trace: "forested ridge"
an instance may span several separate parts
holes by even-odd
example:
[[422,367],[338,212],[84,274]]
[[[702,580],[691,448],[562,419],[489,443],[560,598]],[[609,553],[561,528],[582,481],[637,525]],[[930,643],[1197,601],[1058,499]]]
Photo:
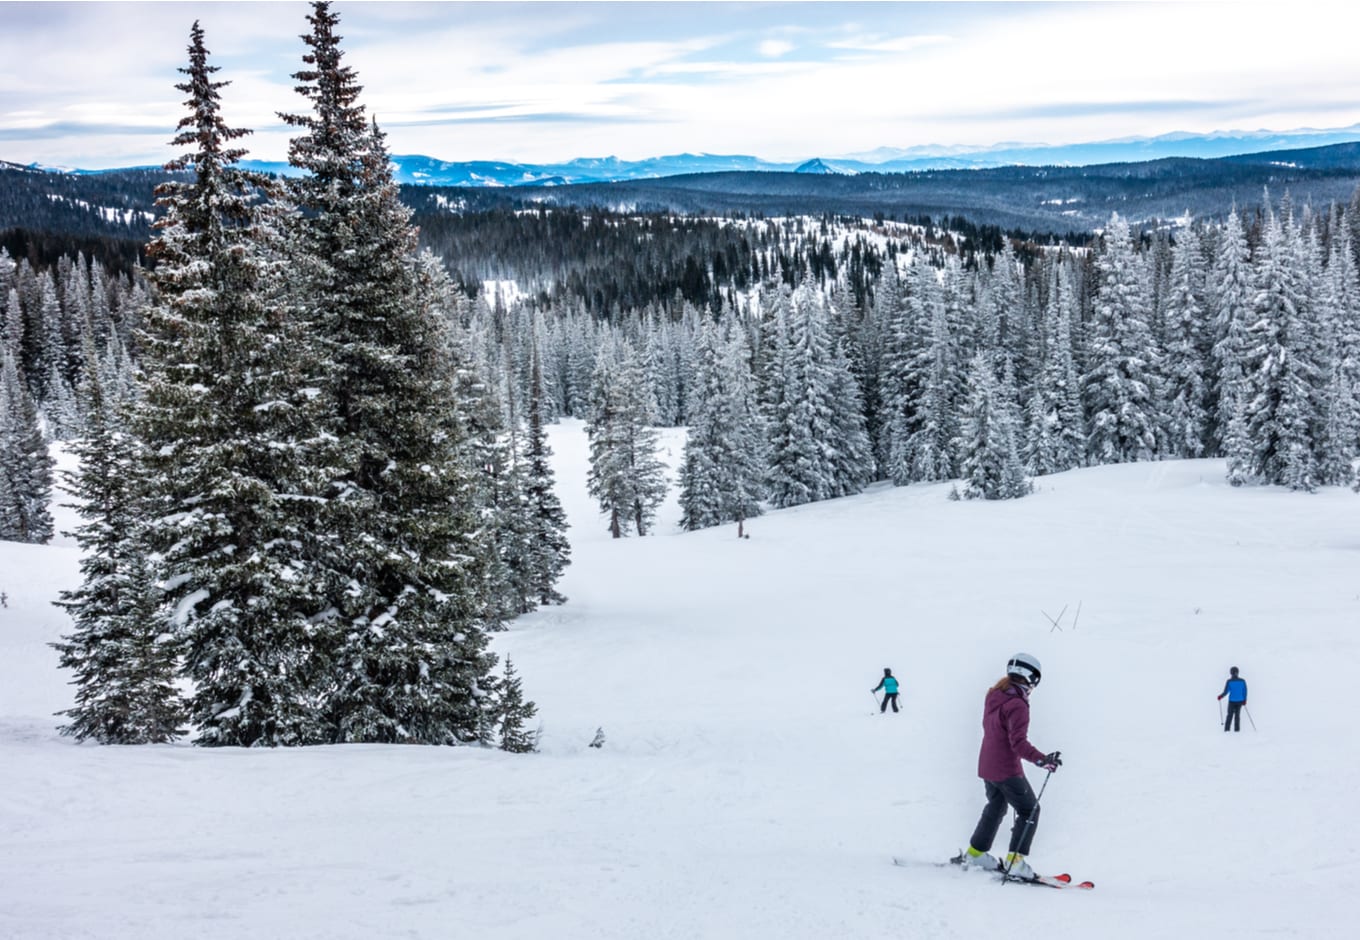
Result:
[[[423,245],[447,257],[458,256],[475,268],[507,259],[506,249],[542,237],[543,229],[529,226],[483,249],[477,240],[458,239],[459,224],[448,217],[525,212],[550,206],[621,216],[754,217],[843,215],[895,220],[963,220],[963,224],[1006,231],[1021,239],[1078,241],[1116,211],[1134,223],[1153,228],[1184,215],[1222,220],[1233,207],[1258,205],[1262,189],[1292,193],[1298,202],[1318,205],[1347,200],[1360,180],[1360,144],[1339,145],[1208,159],[1168,158],[1143,162],[1071,167],[1025,167],[836,175],[758,172],[709,173],[607,183],[499,188],[402,186],[401,199],[414,210]],[[129,267],[147,241],[155,211],[152,189],[167,177],[163,170],[138,169],[79,174],[43,171],[0,162],[0,242],[12,256],[48,263],[75,250]],[[560,251],[568,246],[561,228],[555,232]],[[531,258],[515,259],[523,271]]]
[[[300,173],[283,181],[240,170],[247,131],[224,124],[202,29],[192,28],[177,157],[146,208],[129,181],[106,180],[108,203],[71,176],[52,194],[27,170],[17,199],[73,232],[0,248],[0,538],[40,543],[51,539],[52,441],[71,441],[82,467],[68,483],[81,502],[84,585],[62,598],[77,627],[59,646],[80,687],[68,732],[105,741],[169,741],[191,724],[201,744],[261,746],[351,742],[480,743],[527,751],[532,706],[487,648],[488,635],[521,613],[565,600],[554,587],[570,557],[543,426],[579,417],[590,442],[589,489],[612,536],[650,535],[669,482],[656,454],[656,426],[689,428],[677,484],[685,529],[737,524],[768,510],[856,494],[872,483],[950,482],[957,499],[1026,498],[1051,473],[1100,464],[1218,456],[1232,485],[1357,486],[1360,424],[1360,190],[1336,167],[1306,177],[1347,191],[1261,188],[1223,210],[1138,222],[1117,211],[1072,237],[1009,229],[956,215],[681,213],[553,204],[496,191],[397,190],[382,129],[368,119],[334,31],[338,19],[323,1],[312,6],[289,160]],[[1128,186],[1172,185],[1180,160],[1108,172]],[[1273,163],[1229,171],[1234,180],[1301,179]],[[881,179],[842,178],[827,191],[871,191]]]

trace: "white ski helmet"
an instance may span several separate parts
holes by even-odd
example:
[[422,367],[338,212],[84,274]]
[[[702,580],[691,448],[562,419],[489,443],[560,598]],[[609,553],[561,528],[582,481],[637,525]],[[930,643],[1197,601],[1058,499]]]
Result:
[[1019,678],[1031,687],[1037,687],[1041,678],[1041,667],[1037,658],[1027,653],[1016,653],[1007,664],[1007,674]]

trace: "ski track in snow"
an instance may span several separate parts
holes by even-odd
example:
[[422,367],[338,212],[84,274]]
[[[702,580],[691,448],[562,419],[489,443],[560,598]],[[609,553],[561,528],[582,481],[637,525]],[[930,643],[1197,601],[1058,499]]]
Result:
[[[1334,488],[1312,495],[1227,486],[1217,460],[1109,466],[1042,478],[1035,496],[1005,504],[947,501],[948,485],[876,486],[861,496],[783,510],[748,522],[751,539],[737,541],[734,526],[682,534],[673,490],[653,536],[612,541],[585,492],[586,440],[580,421],[551,428],[560,493],[572,524],[573,563],[561,586],[570,603],[521,618],[494,645],[512,656],[542,719],[541,753],[519,756],[471,748],[352,746],[268,751],[79,745],[57,735],[52,712],[70,705],[70,689],[49,646],[69,625],[51,600],[80,579],[70,539],[44,547],[0,543],[0,751],[0,938],[448,937],[711,938],[973,937],[1011,925],[1053,937],[1340,936],[1351,933],[1351,900],[1360,890],[1360,832],[1344,798],[1360,771],[1349,687],[1360,653],[1360,496]],[[1050,782],[1031,860],[1039,870],[1095,880],[1096,892],[1023,891],[936,867],[967,840],[983,801],[975,770],[983,692],[1021,648],[1042,659],[1045,679],[1034,695],[1031,739],[1043,750],[1063,749],[1066,764]],[[1223,735],[1214,702],[1231,664],[1241,666],[1259,730]],[[869,694],[885,665],[901,678],[903,714],[880,716]],[[679,463],[684,433],[664,432],[667,461]],[[920,867],[893,867],[892,855],[921,860]],[[604,748],[585,746],[602,725]]]

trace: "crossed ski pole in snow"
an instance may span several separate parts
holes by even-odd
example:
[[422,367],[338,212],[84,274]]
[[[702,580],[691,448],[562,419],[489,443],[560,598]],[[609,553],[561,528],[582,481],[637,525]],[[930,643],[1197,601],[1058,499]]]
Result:
[[[1062,631],[1061,622],[1069,605],[1064,605],[1058,616],[1055,618],[1049,615],[1041,608],[1041,612],[1044,616],[1052,625],[1050,629],[1050,633],[1055,629]],[[1079,601],[1071,628],[1075,630],[1079,619],[1082,603],[1083,602]]]

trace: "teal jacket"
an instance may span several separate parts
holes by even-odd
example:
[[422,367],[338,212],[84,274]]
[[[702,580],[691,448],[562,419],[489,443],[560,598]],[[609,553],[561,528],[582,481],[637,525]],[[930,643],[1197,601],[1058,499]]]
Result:
[[888,694],[897,694],[899,686],[896,678],[891,676],[885,676],[875,688],[871,691],[876,692],[881,688]]

